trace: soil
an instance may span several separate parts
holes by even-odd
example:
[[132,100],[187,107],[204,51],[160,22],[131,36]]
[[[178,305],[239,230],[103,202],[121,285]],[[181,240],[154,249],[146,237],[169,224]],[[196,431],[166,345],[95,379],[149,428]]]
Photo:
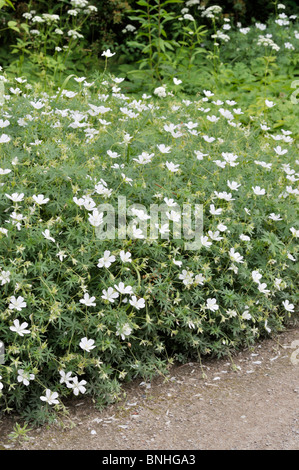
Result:
[[201,364],[192,362],[187,364],[174,366],[171,370],[168,378],[159,377],[151,383],[137,381],[126,387],[124,399],[108,407],[102,412],[95,409],[91,400],[84,398],[76,400],[69,408],[69,419],[65,419],[65,426],[45,426],[28,431],[26,440],[15,442],[8,437],[17,418],[5,417],[0,422],[0,449],[35,450],[299,450],[299,327],[285,331],[274,338],[264,340],[253,347],[236,354],[232,359],[206,360]]

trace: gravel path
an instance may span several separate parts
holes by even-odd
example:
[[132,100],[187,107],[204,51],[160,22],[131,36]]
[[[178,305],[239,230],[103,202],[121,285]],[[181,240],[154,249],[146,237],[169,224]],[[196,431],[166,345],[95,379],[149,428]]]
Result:
[[0,442],[2,449],[25,449],[112,450],[162,450],[261,449],[292,450],[299,449],[299,328],[293,328],[272,339],[265,340],[253,348],[241,352],[233,358],[233,363],[227,359],[205,361],[201,368],[198,363],[189,363],[172,369],[167,381],[160,377],[148,384],[137,381],[126,388],[126,396],[124,400],[109,407],[102,412],[95,410],[88,399],[77,400],[70,408],[71,427],[66,420],[66,427],[44,427],[33,430],[28,433],[29,440],[14,445],[7,437],[12,428],[13,420],[6,418],[0,421]]

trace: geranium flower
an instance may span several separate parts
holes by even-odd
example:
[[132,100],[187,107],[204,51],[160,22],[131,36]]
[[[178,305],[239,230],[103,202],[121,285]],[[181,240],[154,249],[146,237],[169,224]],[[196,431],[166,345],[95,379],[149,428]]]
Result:
[[29,334],[31,333],[29,329],[28,331],[26,328],[28,325],[28,323],[27,322],[23,322],[21,325],[18,319],[17,319],[13,321],[14,325],[15,326],[11,326],[10,329],[10,330],[15,332],[19,334],[20,336],[24,336],[25,334]]
[[90,297],[88,293],[85,293],[84,296],[84,298],[79,300],[79,302],[87,306],[96,306],[96,303],[94,301],[96,298],[94,296]]
[[82,338],[79,344],[80,348],[88,352],[89,352],[97,346],[94,345],[95,341],[92,339],[88,339],[85,337],[83,338]]
[[214,298],[209,298],[207,299],[206,308],[212,311],[215,311],[219,309],[219,306],[217,304],[217,300]]
[[11,296],[10,299],[9,309],[14,310],[21,311],[23,307],[24,309],[27,305],[25,301],[24,303],[24,299],[22,296],[18,296],[18,298],[14,297],[16,296]]
[[52,392],[50,389],[46,389],[46,391],[45,396],[41,396],[40,398],[41,400],[46,402],[50,405],[54,404],[58,404],[59,402],[59,400],[57,400],[58,396],[58,393],[56,392]]

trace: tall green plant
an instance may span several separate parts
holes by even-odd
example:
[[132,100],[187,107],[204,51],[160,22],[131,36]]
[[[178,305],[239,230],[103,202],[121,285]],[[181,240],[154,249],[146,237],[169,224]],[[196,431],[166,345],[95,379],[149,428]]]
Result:
[[153,78],[161,80],[161,65],[164,60],[168,58],[167,51],[174,51],[179,45],[177,41],[173,39],[169,39],[166,30],[166,24],[178,18],[178,16],[173,12],[166,11],[166,7],[170,4],[178,4],[183,3],[182,0],[167,0],[163,2],[159,0],[150,1],[140,0],[136,3],[143,8],[131,10],[132,15],[128,16],[130,20],[135,21],[139,23],[139,27],[134,41],[128,41],[128,46],[139,48],[144,57],[139,62],[140,69],[146,69],[150,71]]

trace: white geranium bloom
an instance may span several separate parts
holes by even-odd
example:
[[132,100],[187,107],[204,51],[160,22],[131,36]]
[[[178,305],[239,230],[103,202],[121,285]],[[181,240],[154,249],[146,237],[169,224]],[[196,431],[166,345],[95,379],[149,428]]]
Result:
[[215,208],[214,204],[211,204],[210,207],[210,213],[213,215],[220,215],[222,213],[222,209],[220,207],[219,209],[215,209]]
[[12,323],[15,325],[10,327],[10,330],[15,332],[19,334],[20,336],[24,336],[24,334],[29,334],[31,333],[29,329],[28,331],[26,328],[28,325],[28,323],[27,322],[23,322],[21,325],[18,319],[17,319]]
[[231,248],[229,252],[229,255],[232,261],[239,263],[244,263],[243,258],[243,256],[239,255],[241,254],[237,252],[236,253],[234,248]]
[[73,381],[72,372],[70,371],[66,373],[62,370],[59,371],[60,377],[61,375],[60,382],[61,384],[65,383],[68,388],[70,384]]
[[215,311],[219,309],[219,306],[217,304],[217,300],[214,298],[209,298],[207,299],[206,308],[212,311]]
[[95,227],[96,227],[100,226],[103,222],[103,212],[99,213],[100,212],[96,209],[94,210],[93,211],[91,216],[90,214],[88,219],[91,225]]
[[252,317],[250,313],[249,314],[248,310],[245,310],[241,316],[243,319],[250,320]]
[[260,186],[254,186],[256,187],[252,187],[254,194],[259,195],[265,195],[266,191],[264,190],[266,189],[260,188]]
[[291,227],[290,230],[292,234],[295,238],[299,238],[299,230],[297,230],[293,227]]
[[102,291],[103,295],[100,297],[103,298],[105,300],[107,300],[112,303],[114,303],[115,299],[119,297],[119,293],[116,291],[111,287],[110,286],[107,290],[103,289]]
[[120,283],[117,286],[115,283],[114,287],[119,293],[127,295],[127,294],[132,296],[133,292],[132,286],[124,286],[126,285],[122,282],[118,282]]
[[120,257],[122,262],[125,263],[129,262],[130,263],[132,262],[131,255],[131,253],[130,252],[126,252],[123,250],[121,250],[120,253]]
[[49,389],[46,389],[46,391],[45,396],[41,396],[40,398],[41,400],[46,402],[51,405],[54,404],[58,404],[59,402],[59,400],[57,400],[58,396],[58,394],[57,392],[53,392]]
[[11,296],[10,299],[9,309],[14,310],[21,311],[23,307],[24,309],[27,305],[25,301],[24,303],[24,299],[22,296],[18,296],[18,298],[14,297],[16,296]]
[[54,238],[50,236],[50,232],[49,229],[46,229],[43,233],[42,231],[43,236],[48,240],[54,242],[55,242],[55,239]]
[[252,274],[252,278],[254,282],[259,283],[260,279],[262,278],[262,274],[260,274],[258,270],[254,270],[253,272],[252,270],[251,276]]
[[258,286],[258,290],[262,293],[271,293],[269,292],[271,291],[266,289],[267,285],[266,283],[259,283]]
[[11,138],[7,135],[6,134],[2,134],[0,137],[0,143],[6,143],[10,142]]
[[25,372],[23,369],[19,369],[18,371],[18,375],[19,374],[17,378],[18,382],[22,382],[25,386],[28,386],[30,380],[34,380],[35,376],[34,374],[30,374],[29,372]]
[[9,194],[5,194],[5,196],[14,202],[20,202],[22,201],[24,197],[24,193],[14,193],[10,195]]
[[49,200],[49,198],[45,198],[45,196],[41,194],[37,195],[33,195],[32,197],[35,202],[39,205],[46,204]]
[[10,273],[11,275],[10,271],[6,271],[2,270],[4,271],[0,271],[0,277],[1,285],[5,285],[5,284],[10,282]]
[[81,349],[85,350],[85,351],[89,352],[96,347],[94,343],[96,342],[92,339],[88,339],[85,337],[83,338],[82,338],[79,345]]
[[179,164],[175,164],[172,162],[168,162],[168,160],[165,164],[167,167],[169,171],[173,172],[177,172],[179,169],[180,165]]
[[179,279],[183,281],[183,284],[187,286],[192,284],[193,282],[193,278],[194,274],[191,271],[183,270],[181,274],[179,274]]
[[104,51],[103,52],[101,55],[107,58],[109,58],[115,55],[115,53],[113,53],[109,50],[111,49],[106,49],[108,50]]
[[96,306],[96,303],[94,302],[96,298],[94,296],[90,297],[91,296],[87,293],[85,293],[84,296],[84,298],[79,300],[79,302],[87,306]]
[[145,300],[143,298],[137,299],[137,297],[136,296],[132,296],[132,297],[129,301],[129,303],[133,306],[138,310],[145,307]]
[[282,302],[283,305],[285,309],[289,312],[294,312],[294,307],[295,309],[294,305],[289,302],[289,300],[286,300]]
[[123,324],[125,325],[120,326],[118,322],[117,324],[117,328],[116,333],[117,336],[121,336],[121,339],[124,340],[125,340],[126,336],[128,336],[131,334],[132,330],[128,323]]
[[83,394],[87,391],[86,390],[85,386],[87,382],[84,380],[80,380],[82,381],[78,382],[78,377],[74,376],[73,381],[69,383],[68,388],[72,388],[73,390],[74,395],[78,396],[80,392],[81,393]]
[[104,267],[109,268],[111,265],[115,260],[116,259],[114,255],[111,255],[111,253],[109,250],[105,250],[104,252],[104,256],[98,260],[98,262],[97,266],[101,268],[102,267]]
[[266,106],[270,108],[274,107],[275,105],[276,104],[272,101],[266,99],[265,102]]

